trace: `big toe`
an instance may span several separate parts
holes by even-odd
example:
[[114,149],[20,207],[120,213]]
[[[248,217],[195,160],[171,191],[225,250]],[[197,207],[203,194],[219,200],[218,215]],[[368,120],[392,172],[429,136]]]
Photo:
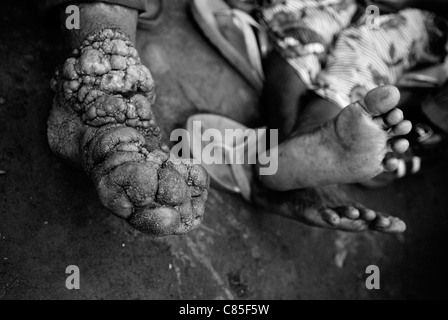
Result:
[[386,113],[396,107],[400,100],[400,92],[395,86],[389,85],[378,87],[372,90],[365,96],[363,105],[364,109],[368,112],[373,116],[378,116]]
[[373,230],[383,233],[391,234],[395,234],[402,233],[406,231],[406,226],[405,222],[398,218],[397,217],[387,216],[383,214],[378,214],[377,218],[372,223],[370,227]]
[[97,186],[98,194],[100,199],[104,206],[113,212],[114,214],[123,219],[129,218],[134,211],[134,207],[140,207],[147,206],[153,203],[158,187],[158,166],[150,162],[127,162],[116,167],[101,178]]
[[136,208],[134,212],[128,220],[129,224],[141,232],[155,236],[166,236],[176,234],[181,222],[181,217],[178,211],[173,208],[164,206],[149,206],[141,208]]

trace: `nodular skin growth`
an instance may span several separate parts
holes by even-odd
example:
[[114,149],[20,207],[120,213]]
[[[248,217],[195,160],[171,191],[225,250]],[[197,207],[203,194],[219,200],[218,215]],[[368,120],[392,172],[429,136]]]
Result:
[[51,85],[56,94],[48,123],[48,138],[51,149],[57,154],[84,170],[93,182],[103,205],[119,217],[125,219],[134,227],[140,231],[155,236],[162,236],[185,233],[197,227],[202,221],[208,192],[209,178],[202,166],[194,164],[191,160],[175,160],[169,158],[169,148],[162,141],[160,128],[156,124],[152,110],[155,102],[154,83],[150,72],[141,62],[138,53],[127,35],[116,29],[107,28],[90,34],[57,71]]

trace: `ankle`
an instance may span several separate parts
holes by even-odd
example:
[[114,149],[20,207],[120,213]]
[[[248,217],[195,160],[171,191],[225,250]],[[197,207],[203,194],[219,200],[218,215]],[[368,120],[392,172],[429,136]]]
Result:
[[[49,137],[50,145],[55,152],[77,163],[84,166],[87,147],[95,138],[103,133],[116,131],[118,127],[128,127],[133,128],[115,140],[116,144],[110,143],[98,145],[100,155],[105,156],[119,144],[126,150],[140,150],[143,143],[151,149],[157,149],[161,147],[161,141],[160,130],[155,122],[152,107],[155,101],[154,84],[150,71],[141,64],[137,51],[124,33],[117,29],[102,29],[87,35],[81,46],[74,50],[62,67],[58,69],[52,81],[52,87],[56,94],[52,111],[49,122]],[[126,139],[129,135],[129,141],[121,141]],[[98,163],[97,159],[91,163]],[[87,151],[87,157],[91,156]]]
[[[63,31],[66,41],[66,45],[69,51],[77,48],[81,45],[88,35],[102,29],[108,28],[117,29],[126,34],[133,43],[135,43],[138,14],[138,10],[122,6],[99,2],[93,3],[84,3],[78,4],[80,12],[80,29],[75,29],[69,30],[63,27]],[[63,26],[65,26],[66,13],[65,12],[65,6],[60,11],[60,18]]]

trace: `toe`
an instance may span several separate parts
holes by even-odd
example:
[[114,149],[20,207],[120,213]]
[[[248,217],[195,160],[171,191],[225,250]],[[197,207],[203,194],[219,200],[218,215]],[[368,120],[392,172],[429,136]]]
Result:
[[396,125],[392,130],[392,135],[397,136],[406,135],[410,133],[412,129],[412,124],[410,121],[406,120],[404,120]]
[[340,222],[335,228],[336,228],[343,231],[347,231],[354,232],[363,231],[368,229],[368,224],[366,221],[358,219],[359,220],[346,219],[348,218],[342,218]]
[[99,180],[97,187],[99,197],[104,206],[121,218],[126,219],[132,214],[134,206],[145,206],[152,204],[157,190],[157,167],[149,163],[144,164],[133,162],[128,162],[115,168]]
[[387,233],[402,233],[406,231],[406,226],[405,222],[398,218],[395,218],[395,217],[391,219],[391,224],[388,228],[383,230],[379,229],[377,230],[379,231]]
[[400,99],[400,93],[398,89],[394,86],[390,85],[386,85],[374,89],[369,92],[364,99],[364,109],[368,112],[373,116],[379,116],[388,112],[394,108],[398,103]]
[[341,216],[352,220],[359,219],[360,215],[360,213],[358,209],[352,206],[345,206],[347,207],[343,207],[336,209],[340,214]]
[[372,229],[379,232],[385,233],[389,233],[393,234],[398,233],[403,233],[406,229],[406,224],[401,219],[394,217],[388,217],[383,215],[379,215],[375,221],[371,224],[371,229]]
[[387,228],[391,226],[391,218],[383,215],[379,215],[375,221],[373,222],[373,226],[376,228]]
[[392,151],[399,154],[403,153],[407,151],[409,147],[409,141],[406,139],[398,139],[392,143]]
[[204,214],[209,181],[206,172],[201,166],[180,162],[176,164],[169,160],[162,164],[154,160],[134,161],[122,163],[100,178],[97,187],[100,198],[104,205],[119,217],[127,220],[133,227],[142,232],[155,236],[163,236],[177,234],[183,234],[190,231],[198,226],[202,220]]
[[160,183],[157,198],[158,202],[165,205],[172,206],[177,210],[181,218],[182,223],[178,227],[173,234],[183,234],[195,228],[199,225],[203,218],[208,191],[209,179],[205,169],[201,166],[193,164],[191,161],[186,161],[175,162],[170,159],[159,172]]
[[333,210],[328,208],[324,208],[326,209],[321,210],[322,219],[326,222],[331,226],[335,227],[336,226],[340,223],[340,216]]
[[368,228],[368,224],[364,221],[359,219],[353,218],[348,218],[344,216],[340,216],[337,211],[343,211],[345,215],[353,216],[358,215],[359,218],[359,213],[358,209],[351,207],[346,207],[343,209],[339,208],[335,209],[326,208],[321,211],[322,219],[330,225],[334,229],[345,231],[349,231],[353,232],[366,230]]
[[333,229],[333,226],[338,224],[340,219],[339,215],[331,209],[323,208],[319,210],[314,208],[305,208],[301,213],[301,217],[299,221],[311,226],[322,228],[329,228]]
[[187,185],[184,179],[180,173],[176,170],[169,163],[159,170],[158,177],[160,180],[158,189],[157,194],[157,201],[163,205],[176,206],[181,204],[185,202],[189,197]]
[[397,108],[393,108],[384,118],[385,124],[389,127],[395,126],[396,125],[404,120],[404,116],[402,110]]
[[165,236],[175,234],[181,223],[181,219],[179,213],[175,209],[167,207],[158,207],[154,208],[148,207],[143,208],[137,208],[132,216],[128,219],[128,223],[135,228],[141,232],[151,235],[156,236]]
[[390,158],[386,160],[385,159],[383,166],[385,171],[390,172],[397,170],[399,166],[399,160],[396,158]]
[[360,212],[360,218],[366,221],[372,221],[376,219],[376,215],[377,216],[375,211],[370,209],[361,209]]

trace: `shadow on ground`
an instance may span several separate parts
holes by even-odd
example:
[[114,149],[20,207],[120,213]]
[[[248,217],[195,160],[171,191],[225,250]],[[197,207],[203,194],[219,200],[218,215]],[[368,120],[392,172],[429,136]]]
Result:
[[[59,35],[56,29],[43,24],[36,11],[24,3],[4,1],[0,4],[0,97],[4,98],[0,105],[0,167],[5,173],[0,175],[0,298],[7,299],[254,299],[352,299],[426,298],[447,296],[443,259],[447,247],[448,229],[447,166],[438,165],[417,176],[405,179],[381,191],[366,191],[351,187],[353,194],[373,208],[397,214],[408,222],[408,230],[404,236],[383,236],[375,233],[351,234],[314,229],[271,215],[261,214],[240,198],[215,189],[211,189],[205,221],[199,229],[184,236],[153,239],[137,232],[102,208],[88,179],[56,157],[49,150],[46,139],[46,123],[52,99],[49,84],[55,65],[63,61]],[[144,62],[150,67],[157,82],[158,105],[156,114],[166,137],[174,128],[182,126],[188,116],[200,110],[224,114],[249,125],[261,125],[254,93],[224,61],[201,35],[187,12],[187,1],[167,1],[162,17],[150,30],[140,30],[137,43]],[[381,269],[381,290],[370,291],[365,288],[365,268],[373,263]],[[81,269],[81,290],[68,291],[65,287],[65,267],[76,264]]]

